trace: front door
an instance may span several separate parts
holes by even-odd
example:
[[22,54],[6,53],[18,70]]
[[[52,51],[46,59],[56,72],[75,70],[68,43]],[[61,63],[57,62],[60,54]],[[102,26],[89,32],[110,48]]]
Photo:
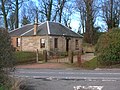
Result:
[[69,49],[69,39],[66,39],[66,50],[68,53]]

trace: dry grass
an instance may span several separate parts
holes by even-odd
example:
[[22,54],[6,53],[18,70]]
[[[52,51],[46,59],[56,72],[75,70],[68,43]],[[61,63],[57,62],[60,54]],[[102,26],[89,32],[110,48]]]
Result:
[[20,90],[20,86],[26,82],[23,82],[24,79],[16,78],[18,79],[12,79],[13,84],[12,85],[11,90]]

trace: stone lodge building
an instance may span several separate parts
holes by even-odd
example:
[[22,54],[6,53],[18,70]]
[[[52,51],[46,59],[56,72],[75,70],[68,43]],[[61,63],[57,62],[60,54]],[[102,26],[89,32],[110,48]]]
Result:
[[35,25],[29,24],[24,26],[20,28],[18,28],[9,32],[12,40],[12,44],[16,49],[18,51],[37,51],[35,50],[41,51],[45,50],[49,51],[53,50],[54,52],[54,50],[65,52],[71,50],[73,51],[80,50],[82,42],[82,36],[74,32],[68,28],[59,23],[51,22],[47,21],[39,24],[37,23],[33,24]]

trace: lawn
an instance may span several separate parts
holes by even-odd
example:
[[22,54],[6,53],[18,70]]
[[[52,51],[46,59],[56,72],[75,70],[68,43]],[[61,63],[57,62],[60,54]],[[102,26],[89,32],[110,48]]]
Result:
[[[32,63],[36,62],[36,52],[28,52],[22,51],[18,51],[14,53],[14,57],[15,57],[16,64],[21,64]],[[44,59],[43,55],[40,53],[39,53],[38,57],[39,61],[43,61]]]
[[29,62],[35,61],[36,55],[34,52],[26,52],[18,51],[20,52],[16,52],[14,53],[16,64],[28,63]]

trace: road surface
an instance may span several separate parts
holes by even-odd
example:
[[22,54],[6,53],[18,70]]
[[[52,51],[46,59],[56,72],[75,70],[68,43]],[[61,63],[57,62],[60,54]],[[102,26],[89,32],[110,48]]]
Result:
[[21,86],[21,88],[25,87],[27,88],[22,90],[120,90],[120,70],[77,70],[67,69],[63,70],[59,69],[26,69],[16,69],[15,72],[13,72],[10,74],[14,77],[24,78],[23,83],[24,81],[24,85]]

